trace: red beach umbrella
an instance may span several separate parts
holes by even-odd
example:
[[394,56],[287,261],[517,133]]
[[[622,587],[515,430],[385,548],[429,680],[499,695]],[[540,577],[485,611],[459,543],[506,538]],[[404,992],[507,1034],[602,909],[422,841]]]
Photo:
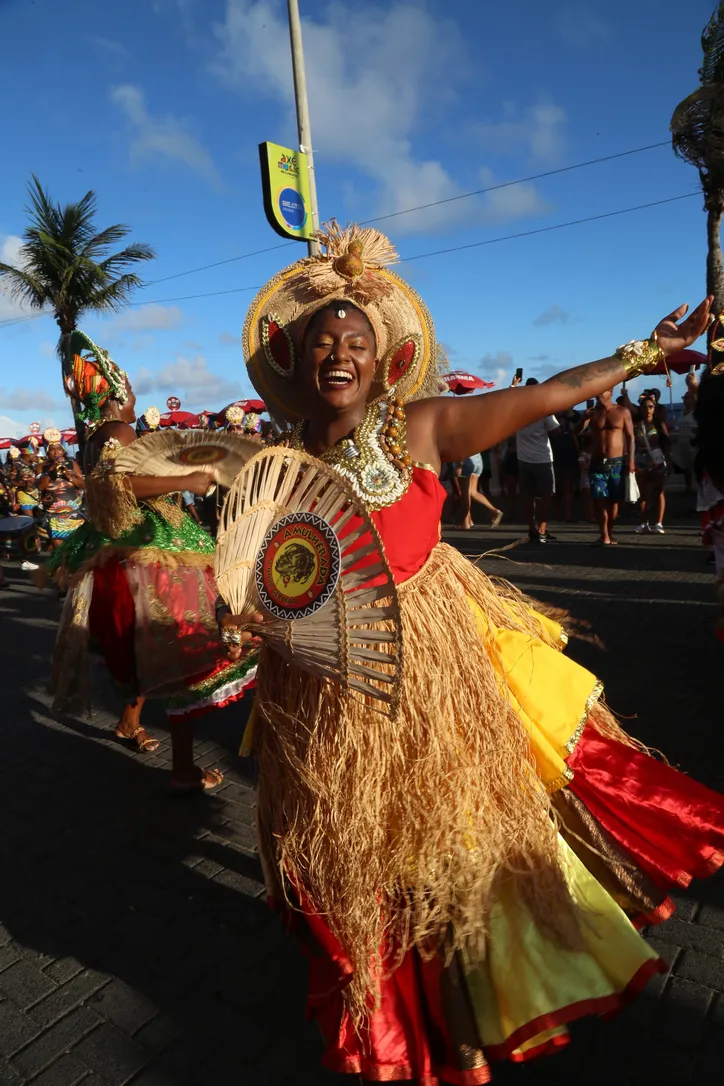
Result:
[[451,391],[456,395],[463,395],[478,389],[489,389],[494,387],[494,383],[485,381],[478,377],[464,371],[454,371],[450,373],[442,375],[443,380]]
[[14,444],[13,439],[7,438],[0,438],[0,450],[5,450],[11,448]]
[[182,429],[189,429],[199,426],[199,416],[190,412],[179,410],[174,410],[160,415],[160,426],[166,428],[166,427],[175,426]]
[[74,445],[78,444],[77,434],[75,429],[68,429],[61,431],[61,440],[69,445]]

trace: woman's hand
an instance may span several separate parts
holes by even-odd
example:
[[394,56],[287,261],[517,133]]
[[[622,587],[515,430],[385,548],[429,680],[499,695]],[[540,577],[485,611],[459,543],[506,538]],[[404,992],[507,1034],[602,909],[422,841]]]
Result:
[[230,659],[235,663],[259,647],[261,638],[245,627],[251,624],[259,625],[265,621],[262,613],[257,612],[241,616],[228,613],[223,615],[220,620],[221,637],[226,647]]
[[187,490],[198,496],[204,497],[211,486],[216,483],[215,477],[212,473],[203,471],[197,471],[187,475],[179,476],[179,489]]
[[714,297],[709,295],[681,324],[677,323],[685,316],[689,308],[687,304],[681,306],[666,317],[658,324],[655,330],[659,345],[667,356],[684,349],[701,336],[706,329],[710,319],[710,312]]

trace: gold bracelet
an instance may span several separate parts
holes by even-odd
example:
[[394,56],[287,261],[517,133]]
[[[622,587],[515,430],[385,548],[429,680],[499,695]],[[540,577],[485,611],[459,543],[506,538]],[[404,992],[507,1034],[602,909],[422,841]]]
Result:
[[663,360],[665,366],[665,354],[659,344],[656,331],[649,340],[632,341],[619,347],[615,353],[615,357],[619,359],[625,372],[627,380],[642,374],[653,372]]

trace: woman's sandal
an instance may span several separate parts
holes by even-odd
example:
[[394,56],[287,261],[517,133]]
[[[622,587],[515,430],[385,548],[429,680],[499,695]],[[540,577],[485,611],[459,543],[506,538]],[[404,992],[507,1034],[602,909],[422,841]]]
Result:
[[145,753],[151,753],[157,750],[160,744],[159,740],[148,735],[142,726],[138,726],[130,735],[126,735],[116,730],[115,734],[118,739],[135,744],[137,751]]
[[[190,795],[212,790],[218,787],[224,781],[224,775],[220,770],[215,769],[204,770],[204,775],[194,782],[171,782],[170,787],[171,794],[176,795]],[[208,774],[210,779],[205,775]]]

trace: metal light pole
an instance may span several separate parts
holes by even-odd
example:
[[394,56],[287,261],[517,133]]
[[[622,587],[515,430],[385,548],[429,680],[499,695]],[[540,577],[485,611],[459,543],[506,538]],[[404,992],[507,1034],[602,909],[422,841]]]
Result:
[[[299,149],[307,158],[312,221],[315,232],[319,229],[319,220],[313,152],[304,60],[302,36],[298,0],[288,0],[288,9],[298,131]],[[320,251],[318,241],[314,238],[308,241],[309,255],[317,255]]]

